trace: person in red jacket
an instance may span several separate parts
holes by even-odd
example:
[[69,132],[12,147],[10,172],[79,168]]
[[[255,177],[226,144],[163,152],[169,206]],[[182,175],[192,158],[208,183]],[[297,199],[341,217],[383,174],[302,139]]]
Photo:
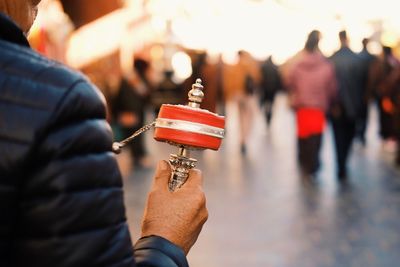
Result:
[[105,97],[83,75],[56,62],[49,60],[30,49],[26,36],[36,16],[38,0],[0,0],[0,239],[0,267],[81,267],[85,266],[120,267],[148,266],[187,267],[186,255],[195,242],[208,216],[202,186],[202,176],[198,170],[192,171],[186,184],[173,193],[168,190],[168,182],[171,172],[169,164],[163,160],[159,163],[143,217],[141,237],[133,247],[126,220],[121,175],[115,158],[112,152],[112,133],[106,119]]
[[297,122],[298,154],[299,164],[304,175],[309,176],[315,174],[319,167],[319,154],[322,136],[325,126],[325,114],[328,110],[336,94],[336,82],[333,65],[322,55],[318,47],[320,36],[320,32],[315,30],[309,33],[309,34],[303,50],[294,64],[290,69],[286,83],[289,90],[292,107],[295,109]]

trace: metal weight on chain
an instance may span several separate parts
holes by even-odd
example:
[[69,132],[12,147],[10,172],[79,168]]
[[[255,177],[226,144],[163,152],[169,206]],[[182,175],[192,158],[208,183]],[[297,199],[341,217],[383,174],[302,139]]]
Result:
[[170,155],[169,162],[172,169],[172,173],[169,182],[169,190],[174,191],[182,186],[188,178],[190,170],[196,166],[197,160],[190,157],[190,150],[202,150],[207,149],[218,150],[225,135],[225,118],[209,111],[199,108],[204,96],[202,81],[198,78],[188,94],[189,100],[188,105],[175,105],[163,104],[160,109],[157,119],[153,122],[144,126],[127,138],[120,142],[115,142],[112,147],[113,151],[118,154],[125,145],[131,141],[137,136],[155,127],[154,139],[161,142],[165,142],[171,145],[178,147],[178,153]]
[[114,142],[112,146],[112,149],[114,153],[118,154],[120,153],[122,148],[128,143],[132,141],[134,139],[139,135],[151,129],[155,125],[155,121],[153,121],[153,122],[142,127],[138,130],[133,133],[132,135],[120,142]]

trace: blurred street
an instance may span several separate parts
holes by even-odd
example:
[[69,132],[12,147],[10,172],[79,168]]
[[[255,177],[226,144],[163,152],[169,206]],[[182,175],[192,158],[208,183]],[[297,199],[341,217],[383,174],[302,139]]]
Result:
[[[258,109],[246,155],[241,155],[237,139],[237,108],[229,103],[226,108],[227,122],[227,135],[219,152],[208,151],[195,153],[192,155],[198,159],[198,166],[203,172],[209,218],[197,242],[188,255],[190,267],[262,267],[266,266],[279,267],[317,267],[368,266],[391,267],[398,266],[400,259],[400,172],[392,165],[393,154],[383,150],[377,132],[377,111],[372,107],[367,137],[367,144],[365,148],[356,142],[349,163],[349,178],[347,183],[340,183],[336,180],[334,154],[330,127],[325,134],[321,153],[322,167],[315,181],[305,181],[300,178],[296,162],[296,151],[295,124],[293,113],[288,109],[286,97],[280,94],[277,98],[271,128],[267,130],[264,119]],[[121,154],[118,159],[124,174],[125,195],[128,218],[134,241],[139,237],[140,222],[147,192],[152,181],[153,169],[136,169],[132,171],[126,169],[127,154]],[[146,141],[153,160],[167,159],[169,154],[175,152],[173,147],[155,142],[149,131],[146,136]]]
[[[399,2],[394,0],[368,1],[268,0],[171,0],[0,0],[0,267],[114,267],[118,266],[193,267],[400,267],[400,29]],[[187,175],[195,162],[203,177],[203,186],[199,174]],[[165,164],[158,165],[161,160],[170,161],[172,176]],[[157,182],[153,184],[157,164]],[[181,187],[187,177],[191,182]],[[146,202],[150,191],[151,195],[148,207]]]

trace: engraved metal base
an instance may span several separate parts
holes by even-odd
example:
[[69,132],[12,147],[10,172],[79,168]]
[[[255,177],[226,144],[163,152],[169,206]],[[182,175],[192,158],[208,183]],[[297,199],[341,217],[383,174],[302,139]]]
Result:
[[169,160],[170,163],[172,168],[172,173],[168,186],[170,191],[172,192],[179,188],[185,183],[188,178],[190,169],[194,168],[196,165],[197,160],[192,158],[187,157],[183,155],[181,155],[171,154]]

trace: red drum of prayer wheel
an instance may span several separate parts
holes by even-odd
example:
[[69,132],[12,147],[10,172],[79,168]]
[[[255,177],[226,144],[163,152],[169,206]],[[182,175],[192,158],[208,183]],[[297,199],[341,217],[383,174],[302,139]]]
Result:
[[156,118],[154,137],[156,141],[167,142],[179,145],[191,147],[198,149],[209,149],[218,150],[224,137],[224,131],[225,121],[224,117],[200,108],[195,108],[188,106],[162,104],[157,120]]

